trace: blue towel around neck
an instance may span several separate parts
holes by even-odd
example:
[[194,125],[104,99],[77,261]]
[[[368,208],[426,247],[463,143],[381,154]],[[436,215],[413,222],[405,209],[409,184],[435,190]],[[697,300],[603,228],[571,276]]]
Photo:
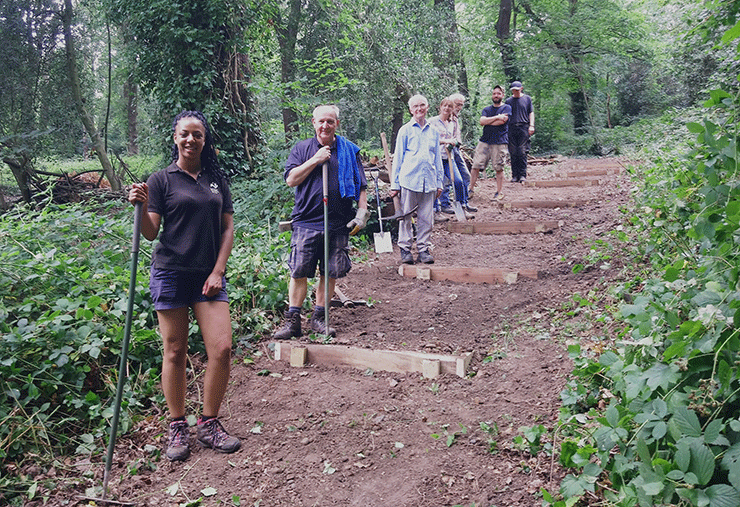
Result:
[[355,201],[359,200],[361,187],[361,181],[357,159],[357,154],[361,148],[356,145],[342,136],[336,135],[337,143],[338,172],[340,192],[342,197],[352,197]]

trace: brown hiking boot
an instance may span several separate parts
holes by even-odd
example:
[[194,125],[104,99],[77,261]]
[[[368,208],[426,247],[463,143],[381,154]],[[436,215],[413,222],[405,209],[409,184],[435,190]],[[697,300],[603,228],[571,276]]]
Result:
[[336,336],[336,330],[330,326],[327,331],[326,325],[325,318],[324,314],[322,314],[316,318],[312,317],[310,321],[311,328],[314,332],[318,334],[327,335],[332,337]]
[[168,459],[172,461],[184,461],[190,456],[189,441],[189,425],[187,421],[179,420],[170,423],[169,428],[169,439],[167,448],[165,453]]
[[301,322],[301,316],[300,312],[290,312],[286,311],[285,316],[285,323],[283,327],[274,333],[273,339],[280,340],[288,340],[294,337],[302,337]]
[[213,418],[203,423],[199,423],[197,429],[197,434],[198,442],[205,447],[214,449],[218,452],[227,453],[231,453],[237,451],[240,447],[240,439],[229,435],[224,429],[220,422],[217,418]]

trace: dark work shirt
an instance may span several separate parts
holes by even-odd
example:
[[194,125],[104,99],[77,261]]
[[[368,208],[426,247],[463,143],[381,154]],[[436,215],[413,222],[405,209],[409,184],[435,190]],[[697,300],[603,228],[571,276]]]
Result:
[[510,97],[505,101],[511,108],[512,112],[508,124],[529,124],[529,116],[532,111],[532,104],[531,97],[523,93],[519,98]]
[[[302,183],[295,187],[295,203],[291,217],[293,225],[315,230],[323,230],[324,226],[323,192],[322,177],[322,163],[313,169]],[[335,141],[331,149],[328,171],[328,203],[329,231],[349,233],[345,225],[355,217],[352,197],[341,197],[339,185],[338,169],[337,146]],[[322,147],[315,136],[314,137],[298,142],[292,149],[285,166],[284,178],[287,179],[288,175],[292,169],[299,166],[311,158]],[[358,151],[357,162],[361,180],[361,188],[365,189],[367,185],[365,174],[360,161]]]
[[227,184],[216,174],[207,170],[201,171],[197,180],[182,170],[173,162],[170,166],[151,175],[147,182],[149,190],[148,211],[159,214],[162,218],[162,229],[154,251],[152,263],[157,268],[210,273],[215,265],[220,248],[222,232],[222,217],[224,213],[233,214],[233,209],[230,191]]
[[492,117],[501,114],[505,114],[509,115],[509,120],[505,123],[501,125],[484,125],[480,141],[489,144],[508,144],[508,124],[511,119],[511,107],[505,103],[497,107],[493,105],[487,107],[482,110],[481,116],[486,117]]

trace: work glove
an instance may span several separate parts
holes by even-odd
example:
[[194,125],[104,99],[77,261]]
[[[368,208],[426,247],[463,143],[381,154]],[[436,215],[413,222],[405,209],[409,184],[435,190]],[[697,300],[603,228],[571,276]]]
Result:
[[356,214],[355,218],[348,223],[346,227],[351,230],[349,235],[353,236],[363,228],[365,227],[367,222],[368,212],[366,208],[358,208]]

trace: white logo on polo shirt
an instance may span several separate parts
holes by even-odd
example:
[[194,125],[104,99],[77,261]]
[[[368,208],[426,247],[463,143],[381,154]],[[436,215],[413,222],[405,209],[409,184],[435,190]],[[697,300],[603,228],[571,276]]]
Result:
[[217,194],[219,193],[218,187],[218,183],[214,182],[213,182],[211,183],[210,184],[210,188],[212,193]]

